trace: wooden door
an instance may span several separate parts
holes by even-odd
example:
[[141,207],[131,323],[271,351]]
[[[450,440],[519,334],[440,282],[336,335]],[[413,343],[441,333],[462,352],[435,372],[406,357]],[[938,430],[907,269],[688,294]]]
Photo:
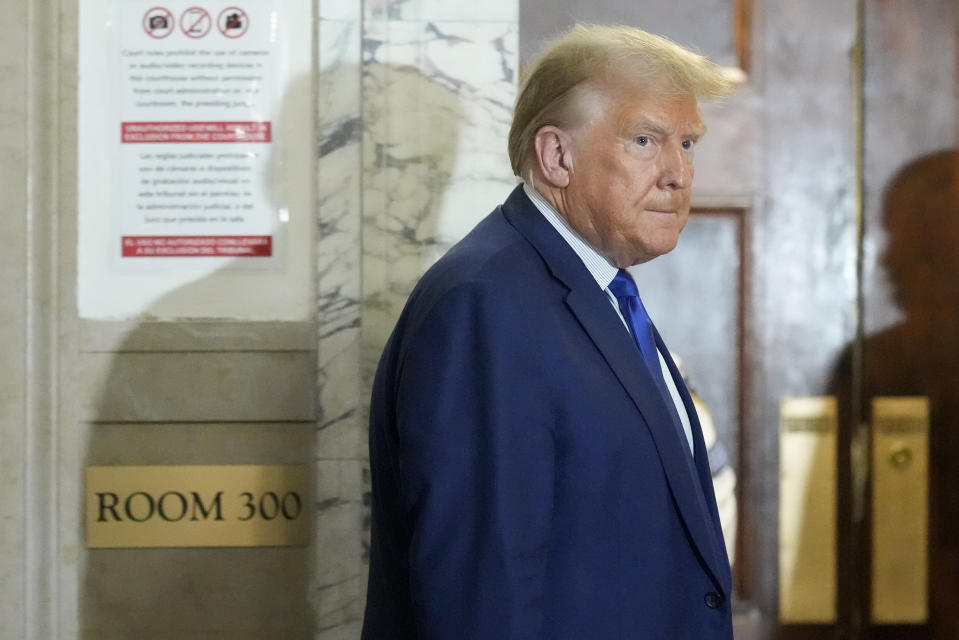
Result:
[[[864,3],[863,154],[862,331],[840,394],[850,393],[850,432],[873,453],[863,457],[862,483],[849,487],[864,507],[862,522],[850,521],[850,566],[855,575],[851,597],[857,602],[862,638],[925,638],[940,640],[959,638],[959,494],[954,488],[959,474],[959,246],[959,165],[957,161],[957,9],[953,0],[905,3],[871,0]],[[875,558],[880,548],[876,536],[898,518],[922,519],[924,514],[928,521],[892,523],[897,531],[919,526],[926,531],[926,581],[902,598],[926,603],[925,620],[918,608],[912,616],[890,611],[876,597],[882,583],[922,579],[921,566],[882,571]],[[914,397],[927,399],[929,414],[928,452],[885,449],[883,428],[873,410],[879,397]],[[928,494],[915,490],[914,500],[926,503],[925,508],[902,514],[872,493],[881,478],[906,474],[928,454]],[[920,552],[909,564],[922,564]],[[903,544],[920,546],[923,542],[908,540]]]
[[[956,89],[957,13],[952,0],[912,3],[863,0],[857,8],[852,80],[858,96],[853,124],[857,133],[856,169],[858,205],[854,208],[857,242],[849,257],[855,260],[854,334],[839,355],[824,391],[838,396],[840,409],[839,443],[837,620],[834,624],[783,625],[778,632],[782,638],[880,639],[889,638],[945,640],[959,638],[959,545],[954,532],[959,524],[959,495],[953,490],[959,471],[959,325],[959,197],[956,152],[957,114]],[[873,408],[885,399],[917,398],[929,402],[928,489],[912,486],[899,502],[917,502],[904,511],[878,498],[873,490],[884,477],[904,473],[922,460],[924,452],[901,445],[891,446]],[[926,529],[920,537],[902,539],[915,553],[900,553],[910,564],[881,570],[878,530]],[[881,604],[882,583],[899,581],[899,602]],[[822,246],[826,259],[838,259],[848,247]],[[823,289],[839,292],[834,283],[823,283]]]

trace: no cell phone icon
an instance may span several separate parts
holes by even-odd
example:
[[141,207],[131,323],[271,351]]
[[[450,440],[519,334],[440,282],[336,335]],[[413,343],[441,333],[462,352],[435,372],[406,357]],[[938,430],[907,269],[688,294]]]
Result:
[[211,30],[212,24],[212,20],[210,15],[205,9],[198,7],[191,7],[182,14],[180,20],[180,25],[182,30],[185,35],[191,38],[198,39],[203,37]]

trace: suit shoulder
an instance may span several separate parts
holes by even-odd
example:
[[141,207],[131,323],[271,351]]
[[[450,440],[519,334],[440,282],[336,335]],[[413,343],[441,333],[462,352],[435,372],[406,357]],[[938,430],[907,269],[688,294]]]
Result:
[[533,280],[547,273],[544,262],[524,236],[515,229],[503,216],[501,209],[497,208],[425,272],[413,291],[410,302],[419,302],[423,299],[429,300],[436,296],[444,296],[465,285],[480,289],[488,288],[506,294],[518,285],[518,281]]
[[527,335],[534,331],[540,316],[531,310],[548,307],[547,300],[560,304],[567,290],[552,277],[541,256],[523,235],[496,209],[426,271],[412,291],[394,329],[390,346],[400,354],[418,340],[432,341],[434,337],[453,327],[460,332],[497,333],[500,341],[507,342],[515,335]]

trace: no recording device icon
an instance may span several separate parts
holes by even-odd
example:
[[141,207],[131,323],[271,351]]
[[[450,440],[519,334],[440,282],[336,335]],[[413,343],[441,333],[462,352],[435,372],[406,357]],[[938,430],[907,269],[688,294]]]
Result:
[[[176,20],[171,11],[164,7],[159,7],[150,8],[143,16],[143,29],[151,38],[158,39],[166,38],[175,30]],[[203,38],[211,31],[213,22],[210,13],[202,7],[195,6],[187,9],[180,15],[180,28],[187,37],[195,39]],[[235,6],[224,8],[219,14],[217,20],[217,26],[222,35],[228,38],[235,39],[245,35],[249,28],[250,18],[243,9]]]
[[153,7],[144,14],[143,23],[143,27],[146,33],[151,37],[157,39],[161,39],[166,37],[172,33],[175,25],[175,21],[173,15],[168,9],[161,7]]
[[210,30],[212,26],[212,20],[209,13],[205,9],[198,7],[192,7],[184,11],[180,19],[180,24],[184,34],[190,38],[199,39],[206,35]]
[[217,22],[218,28],[225,37],[232,38],[238,38],[244,35],[248,29],[249,25],[249,19],[246,13],[241,9],[237,7],[228,7],[219,14]]

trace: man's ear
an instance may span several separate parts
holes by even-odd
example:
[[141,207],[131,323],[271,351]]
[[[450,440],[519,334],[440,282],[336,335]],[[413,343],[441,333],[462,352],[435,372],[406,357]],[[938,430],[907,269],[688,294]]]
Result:
[[547,125],[540,128],[535,134],[534,145],[538,167],[544,179],[552,186],[558,188],[565,188],[569,184],[572,171],[572,137],[560,128],[552,125]]

